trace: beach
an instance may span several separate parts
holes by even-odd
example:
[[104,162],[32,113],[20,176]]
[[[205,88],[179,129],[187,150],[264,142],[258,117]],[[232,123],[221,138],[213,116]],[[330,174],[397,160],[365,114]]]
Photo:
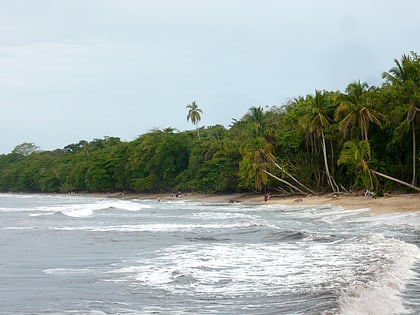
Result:
[[[228,194],[220,195],[180,194],[121,194],[0,194],[0,277],[4,280],[0,284],[0,314],[184,314],[341,314],[419,314],[418,294],[420,286],[420,260],[418,195],[394,195],[376,199],[363,196],[334,195],[282,197],[275,195],[265,203],[263,194]],[[393,213],[373,214],[365,208],[388,210]]]
[[118,193],[106,195],[109,197],[119,197],[131,199],[154,199],[163,201],[168,200],[187,200],[214,203],[235,203],[244,202],[260,204],[268,203],[269,204],[276,204],[290,206],[302,205],[303,206],[313,206],[326,205],[339,206],[347,210],[369,209],[372,214],[384,214],[388,213],[420,211],[420,194],[411,194],[389,193],[382,197],[372,197],[354,194],[326,194],[311,196],[300,196],[302,195],[291,196],[271,195],[269,199],[265,203],[263,194],[249,193],[223,194],[203,194],[187,193],[181,194],[177,197],[170,194],[125,194]]

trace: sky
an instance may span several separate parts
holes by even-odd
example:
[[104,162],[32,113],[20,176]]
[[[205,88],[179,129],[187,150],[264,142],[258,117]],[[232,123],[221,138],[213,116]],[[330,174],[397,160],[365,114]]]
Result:
[[252,106],[280,106],[297,97],[312,94],[316,90],[344,91],[347,85],[356,80],[377,86],[382,84],[382,73],[395,65],[394,60],[411,51],[420,52],[420,0],[359,0],[347,1],[325,0],[111,0],[0,0],[0,154],[10,153],[16,145],[26,142],[33,143],[43,150],[59,149],[82,140],[90,141],[108,136],[130,141],[154,129],[174,128],[180,131],[195,129],[187,119],[187,105],[195,100],[203,112],[200,126],[224,125],[228,127],[234,119],[241,119]]

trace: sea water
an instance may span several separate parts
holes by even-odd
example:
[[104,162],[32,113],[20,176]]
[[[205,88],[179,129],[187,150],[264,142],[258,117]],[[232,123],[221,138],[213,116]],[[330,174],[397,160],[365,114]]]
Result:
[[349,211],[331,205],[286,207],[278,204],[226,203],[203,203],[175,198],[169,201],[116,199],[78,196],[0,194],[0,314],[382,314],[420,314],[420,212],[372,215],[365,209]]

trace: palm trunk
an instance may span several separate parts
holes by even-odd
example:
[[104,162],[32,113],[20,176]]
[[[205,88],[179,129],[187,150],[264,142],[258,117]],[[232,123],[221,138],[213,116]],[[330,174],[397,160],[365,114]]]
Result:
[[411,183],[414,187],[416,184],[416,143],[415,124],[415,119],[416,113],[415,111],[414,117],[411,123],[412,124],[411,128],[412,126],[412,157],[413,161],[412,168],[412,183]]
[[274,166],[275,166],[283,172],[293,180],[299,185],[308,191],[315,195],[317,194],[312,190],[304,185],[300,182],[293,176],[289,173],[283,168],[278,164],[274,162]]
[[420,188],[405,182],[392,177],[381,173],[373,170],[371,170],[371,172],[377,175],[385,178],[398,183],[404,185],[413,189],[420,192]]
[[321,135],[322,141],[322,145],[324,161],[328,184],[329,184],[333,191],[333,192],[337,192],[336,187],[334,186],[332,178],[329,171],[328,161],[327,159],[326,146],[325,139],[323,131],[322,131]]
[[263,170],[262,170],[264,173],[268,175],[285,184],[299,192],[303,194],[305,194],[306,193],[292,184],[274,175],[267,171]]
[[199,141],[200,139],[201,141],[200,136],[199,129],[197,123],[196,125],[196,129]]

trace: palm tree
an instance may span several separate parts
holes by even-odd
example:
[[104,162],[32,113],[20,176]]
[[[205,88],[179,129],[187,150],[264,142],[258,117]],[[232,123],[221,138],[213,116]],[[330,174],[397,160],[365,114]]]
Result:
[[270,120],[266,113],[264,111],[263,107],[259,106],[260,107],[251,107],[248,112],[243,118],[246,123],[249,124],[254,137],[260,137],[258,136],[264,137],[268,136],[273,132],[274,122]]
[[195,125],[197,132],[198,138],[200,139],[198,124],[200,122],[201,118],[202,111],[198,106],[195,100],[193,102],[185,107],[189,110],[187,116],[187,121],[191,120],[191,122]]
[[366,140],[357,141],[355,140],[350,140],[345,142],[339,158],[337,162],[338,165],[342,165],[342,164],[355,168],[354,170],[356,177],[356,181],[360,178],[363,184],[366,189],[373,190],[373,179],[371,171],[366,161],[370,156],[370,143]]
[[234,121],[236,127],[241,126],[239,134],[240,143],[242,143],[239,150],[243,157],[240,167],[242,178],[250,185],[253,179],[256,190],[260,191],[267,182],[267,175],[285,184],[294,190],[304,194],[304,191],[285,180],[273,174],[270,169],[274,167],[278,169],[289,177],[299,185],[309,192],[315,194],[313,191],[305,186],[289,173],[286,169],[279,165],[273,153],[274,149],[272,142],[276,131],[275,128],[277,125],[274,116],[270,115],[270,112],[265,113],[263,107],[251,107],[241,121]]
[[420,191],[420,189],[414,185],[405,182],[390,176],[384,174],[374,170],[370,169],[367,160],[370,156],[370,146],[368,141],[364,140],[351,140],[346,142],[338,160],[339,165],[343,164],[349,167],[354,167],[358,178],[361,178],[365,188],[373,189],[373,175],[377,175],[387,179],[393,181],[411,188],[417,191]]
[[266,173],[267,169],[271,164],[266,160],[265,155],[266,151],[264,149],[261,149],[249,152],[245,155],[240,163],[240,168],[242,177],[250,184],[252,179],[253,179],[255,189],[258,191],[262,190],[263,186],[265,186],[267,182],[267,175]]
[[[272,152],[273,148],[269,143],[265,143],[261,148],[254,151],[251,151],[246,154],[241,162],[242,175],[249,180],[254,177],[254,185],[256,190],[260,192],[267,182],[267,175],[279,181],[297,191],[304,194],[305,192],[299,188],[285,180],[276,176],[270,172],[270,168],[273,166],[279,167],[274,156]],[[303,185],[299,182],[292,176],[293,179],[299,183],[297,184]]]
[[387,83],[401,91],[400,95],[404,95],[405,111],[406,117],[399,125],[396,130],[408,131],[411,127],[412,147],[412,185],[415,185],[416,181],[416,117],[420,109],[420,57],[415,52],[411,52],[411,55],[402,55],[401,62],[396,59],[394,61],[396,65],[395,67],[391,68],[389,72],[384,72],[383,77],[387,82]]
[[330,173],[328,163],[325,136],[324,130],[329,127],[331,123],[331,119],[329,115],[333,109],[330,101],[327,94],[317,90],[316,89],[314,97],[309,97],[309,102],[310,106],[309,110],[299,121],[300,126],[307,132],[316,139],[320,139],[321,143],[327,180],[329,185],[334,192],[340,191],[338,187]]
[[340,103],[335,112],[335,119],[337,120],[343,117],[339,124],[339,130],[346,136],[348,129],[352,130],[357,123],[360,127],[361,137],[364,140],[368,140],[369,123],[372,122],[381,127],[381,120],[384,116],[370,107],[369,99],[366,96],[368,85],[366,82],[362,83],[358,81],[352,83],[347,86],[346,91],[347,94],[343,94],[339,95],[338,99]]

